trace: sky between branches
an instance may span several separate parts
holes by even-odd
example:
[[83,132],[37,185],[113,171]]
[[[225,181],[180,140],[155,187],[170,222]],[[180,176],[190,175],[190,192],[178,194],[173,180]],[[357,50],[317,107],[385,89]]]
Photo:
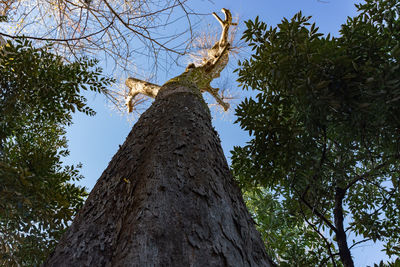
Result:
[[[257,15],[270,26],[275,26],[283,17],[290,18],[300,10],[307,16],[313,16],[312,23],[314,20],[322,33],[337,35],[341,24],[345,22],[347,16],[352,16],[356,14],[354,4],[360,1],[338,0],[325,1],[311,0],[305,1],[287,0],[277,1],[271,0],[243,1],[235,0],[213,1],[201,0],[186,3],[196,12],[201,14],[211,14],[199,17],[200,21],[196,28],[195,34],[208,29],[220,30],[217,21],[211,16],[212,12],[219,12],[223,7],[231,10],[232,14],[239,18],[239,31],[236,38],[241,37],[241,31],[245,30],[244,21],[254,19]],[[119,147],[125,140],[134,122],[130,122],[125,118],[110,110],[105,98],[98,96],[88,95],[89,105],[97,111],[97,116],[89,117],[79,114],[74,115],[74,123],[68,130],[67,136],[69,140],[71,155],[66,161],[67,164],[82,162],[83,166],[82,173],[85,177],[80,184],[91,190],[112,157],[117,151]],[[226,113],[222,113],[213,108],[213,123],[221,138],[223,149],[229,163],[230,151],[234,145],[243,145],[249,138],[247,134],[241,130],[239,126],[233,123],[235,119],[234,106]],[[383,255],[379,252],[380,246],[369,244],[354,250],[356,266],[363,266],[372,265],[382,259]],[[222,84],[226,79],[230,88],[241,97],[248,96],[249,93],[242,92],[237,88],[236,77],[233,72],[237,65],[236,60],[250,56],[250,52],[244,47],[238,57],[232,57],[228,66],[223,72],[220,80]],[[188,62],[188,58],[181,58],[178,63],[170,62],[168,68],[158,68],[157,77],[152,80],[160,84],[184,71],[184,65]],[[137,74],[143,77],[150,77],[153,63],[150,59],[140,58],[131,74]],[[114,71],[105,62],[101,63],[107,73]],[[120,77],[119,83],[123,83],[127,77]],[[236,103],[240,102],[239,98]]]

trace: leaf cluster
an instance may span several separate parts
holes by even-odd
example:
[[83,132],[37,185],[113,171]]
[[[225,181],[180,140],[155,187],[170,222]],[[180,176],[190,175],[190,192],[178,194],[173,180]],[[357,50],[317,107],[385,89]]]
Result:
[[243,195],[247,206],[255,221],[257,229],[260,233],[265,243],[268,255],[280,266],[324,266],[329,258],[325,249],[319,245],[321,241],[319,235],[313,230],[311,226],[298,219],[295,213],[288,213],[286,206],[286,201],[277,201],[278,194],[273,194],[268,190],[260,186],[260,187],[245,191]]
[[[40,48],[34,48],[31,43],[25,39],[17,39],[14,43],[8,42],[1,50],[2,59],[0,69],[1,73],[0,82],[0,101],[2,121],[6,123],[11,123],[28,114],[32,116],[32,120],[45,121],[67,125],[71,123],[71,112],[80,111],[92,116],[96,113],[87,106],[85,97],[81,95],[81,91],[86,90],[101,93],[106,92],[106,86],[110,84],[113,80],[101,76],[101,68],[92,69],[97,64],[97,60],[89,60],[84,58],[72,63],[65,64],[62,58],[49,52],[51,49],[51,44]],[[6,131],[15,128],[11,125],[1,125],[0,132],[2,137]]]
[[400,4],[393,0],[369,0],[357,6],[359,14],[342,25],[339,37],[333,37],[320,33],[317,26],[299,12],[291,20],[285,19],[275,27],[269,27],[258,19],[246,22],[247,28],[242,37],[254,52],[250,59],[241,62],[238,70],[239,80],[244,89],[252,89],[258,92],[257,97],[245,99],[236,109],[237,121],[253,138],[245,147],[235,147],[232,153],[232,167],[239,182],[246,191],[261,186],[278,194],[280,200],[284,200],[286,213],[297,218],[310,226],[314,225],[321,235],[321,246],[329,247],[335,255],[333,243],[335,236],[332,226],[336,187],[345,191],[343,206],[348,224],[347,231],[359,238],[384,242],[387,255],[399,255],[400,217],[399,165],[400,147],[400,73],[399,65],[400,53]]
[[103,93],[112,80],[101,76],[101,70],[95,67],[96,61],[83,59],[72,63],[65,63],[62,58],[51,53],[51,44],[41,48],[34,48],[31,43],[23,39],[8,43],[0,49],[0,246],[0,266],[38,266],[52,250],[78,209],[82,206],[84,198],[87,194],[84,188],[75,185],[70,182],[83,178],[79,173],[80,164],[67,166],[61,160],[68,155],[65,126],[71,124],[71,113],[78,111],[94,116],[94,111],[86,106],[86,99],[80,94],[84,90]]

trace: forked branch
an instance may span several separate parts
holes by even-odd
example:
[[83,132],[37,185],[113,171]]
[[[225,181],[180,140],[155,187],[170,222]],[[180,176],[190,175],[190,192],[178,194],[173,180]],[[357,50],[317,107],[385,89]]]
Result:
[[[189,64],[184,73],[170,80],[166,83],[179,83],[188,86],[195,86],[202,92],[209,92],[225,110],[229,109],[229,103],[226,103],[221,96],[218,88],[212,88],[210,84],[212,80],[219,77],[222,70],[224,69],[228,62],[230,45],[228,40],[229,34],[229,26],[238,24],[232,22],[232,16],[229,10],[223,8],[222,11],[226,17],[223,21],[215,12],[213,14],[220,24],[222,28],[221,38],[209,49],[206,57],[202,59],[202,64],[197,66],[193,63]],[[129,88],[129,93],[126,99],[126,104],[130,113],[133,109],[133,100],[136,95],[143,94],[155,98],[160,90],[161,86],[134,78],[128,78],[126,84]]]
[[228,42],[229,31],[229,27],[232,25],[237,25],[237,23],[232,23],[232,16],[229,10],[223,8],[222,11],[223,12],[225,16],[225,20],[223,20],[214,12],[213,11],[213,16],[218,20],[222,28],[222,31],[221,36],[219,42],[217,42],[220,47],[225,46]]

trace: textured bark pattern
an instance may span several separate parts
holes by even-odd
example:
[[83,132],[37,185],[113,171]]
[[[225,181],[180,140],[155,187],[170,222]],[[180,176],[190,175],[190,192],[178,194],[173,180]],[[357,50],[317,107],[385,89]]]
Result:
[[[198,95],[180,90],[175,90],[178,84],[171,84],[162,88],[155,102],[140,118],[131,131],[126,140],[98,181],[82,209],[48,261],[44,266],[217,266],[270,266],[263,243],[245,206],[239,189],[234,183],[221,147],[219,138],[212,126],[208,109]],[[179,91],[172,94],[161,94],[169,90]]]

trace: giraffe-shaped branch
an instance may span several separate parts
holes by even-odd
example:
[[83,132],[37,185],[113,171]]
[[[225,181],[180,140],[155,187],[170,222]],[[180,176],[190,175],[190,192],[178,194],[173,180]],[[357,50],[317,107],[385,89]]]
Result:
[[[232,15],[228,9],[223,8],[222,11],[226,17],[223,21],[214,11],[213,15],[219,22],[222,28],[221,38],[209,49],[207,57],[203,59],[203,63],[197,67],[194,63],[189,64],[184,73],[166,82],[165,84],[170,83],[179,83],[188,86],[195,86],[202,92],[209,92],[225,110],[229,109],[229,103],[224,102],[219,93],[219,88],[212,88],[210,84],[212,80],[219,77],[222,70],[224,69],[228,62],[230,45],[228,41],[229,31],[229,26],[238,24],[232,22]],[[126,100],[126,104],[130,113],[133,109],[132,105],[132,101],[135,96],[140,93],[155,98],[161,87],[157,85],[133,78],[127,78],[126,85],[131,89]]]
[[237,25],[237,23],[232,23],[232,16],[229,10],[223,8],[222,11],[223,12],[225,16],[225,20],[223,20],[214,12],[213,11],[213,16],[217,19],[220,24],[222,28],[222,32],[220,38],[220,40],[214,44],[212,48],[208,51],[208,54],[209,58],[214,57],[214,58],[218,57],[218,53],[223,52],[220,50],[222,50],[228,45],[229,45],[228,41],[229,35],[229,27],[232,25]]

